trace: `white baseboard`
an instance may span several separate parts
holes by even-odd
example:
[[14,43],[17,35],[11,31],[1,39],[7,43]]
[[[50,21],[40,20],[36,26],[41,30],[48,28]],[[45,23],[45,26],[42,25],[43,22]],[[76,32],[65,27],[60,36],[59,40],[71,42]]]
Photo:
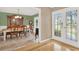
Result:
[[44,40],[39,41],[41,42],[40,43],[47,41],[52,39],[53,38],[48,38]]

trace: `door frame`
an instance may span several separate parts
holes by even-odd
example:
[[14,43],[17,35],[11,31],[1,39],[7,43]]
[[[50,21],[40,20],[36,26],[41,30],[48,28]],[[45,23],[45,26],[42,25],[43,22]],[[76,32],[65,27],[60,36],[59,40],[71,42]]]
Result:
[[38,39],[40,43],[41,41],[41,9],[36,7],[34,8],[38,10],[38,22],[39,26],[38,24],[39,32],[39,38]]
[[[52,38],[55,39],[59,39],[57,40],[62,39],[63,39],[62,33],[64,32],[61,32],[61,37],[58,37],[54,35],[55,25],[54,14],[62,14],[62,16],[64,15],[62,13],[61,11],[55,11],[57,12],[52,12]],[[64,26],[63,25],[63,20],[62,22],[63,19],[63,17],[62,18],[61,22],[62,21],[61,23],[62,23],[62,27],[61,31],[62,31]]]

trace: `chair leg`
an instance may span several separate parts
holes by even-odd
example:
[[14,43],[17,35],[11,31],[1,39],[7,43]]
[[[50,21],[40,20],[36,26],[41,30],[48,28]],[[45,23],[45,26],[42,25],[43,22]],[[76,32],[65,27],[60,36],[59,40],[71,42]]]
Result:
[[6,38],[7,40],[7,36],[6,34]]
[[12,39],[12,34],[10,34],[10,38]]

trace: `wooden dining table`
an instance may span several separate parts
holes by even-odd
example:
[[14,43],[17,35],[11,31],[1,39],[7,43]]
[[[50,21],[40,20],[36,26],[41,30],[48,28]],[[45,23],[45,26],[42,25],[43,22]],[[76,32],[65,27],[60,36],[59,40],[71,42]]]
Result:
[[1,33],[3,33],[3,41],[6,41],[6,36],[7,32],[12,32],[12,31],[8,29],[3,29],[5,30],[0,30]]
[[6,32],[7,31],[1,30],[0,31],[2,37],[3,35],[3,40],[6,41],[6,36],[5,38],[6,34],[5,36]]
[[21,32],[21,30],[15,31],[13,31],[9,29],[5,30],[0,30],[1,33],[3,33],[3,41],[6,41],[7,32],[8,33],[18,32],[17,33]]
[[[21,27],[17,26],[19,27],[14,27],[6,29],[4,29],[0,30],[1,33],[3,33],[3,40],[6,41],[7,33],[15,33],[19,34],[20,33],[25,32],[26,35],[26,31],[27,27],[23,26],[25,27]],[[14,29],[15,29],[15,30],[14,31]]]

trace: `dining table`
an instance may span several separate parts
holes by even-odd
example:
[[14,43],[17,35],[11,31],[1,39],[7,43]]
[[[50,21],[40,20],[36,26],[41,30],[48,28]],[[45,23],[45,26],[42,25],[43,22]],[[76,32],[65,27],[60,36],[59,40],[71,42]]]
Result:
[[19,33],[23,31],[26,32],[25,30],[20,29],[16,30],[8,29],[2,29],[4,30],[0,30],[0,33],[3,33],[3,41],[6,41],[6,37],[8,32],[10,33],[14,33],[15,32]]
[[3,41],[6,41],[6,34],[7,32],[11,32],[11,30],[7,29],[2,29],[4,30],[0,30],[0,33],[3,33]]

